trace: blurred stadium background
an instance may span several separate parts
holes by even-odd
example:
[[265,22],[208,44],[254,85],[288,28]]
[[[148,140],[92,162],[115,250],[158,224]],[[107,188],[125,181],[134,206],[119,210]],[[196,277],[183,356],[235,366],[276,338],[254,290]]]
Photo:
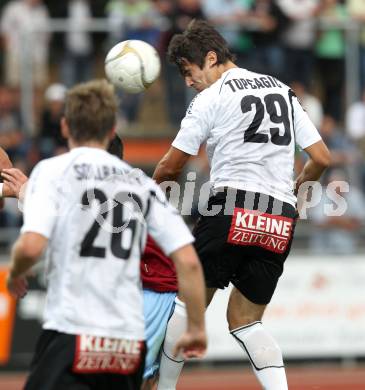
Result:
[[[308,198],[306,212],[298,223],[293,249],[275,296],[264,320],[282,346],[288,365],[290,389],[332,389],[350,390],[365,389],[365,371],[362,364],[365,356],[365,118],[365,2],[360,0],[231,0],[0,0],[0,146],[5,149],[16,166],[28,173],[39,160],[65,151],[66,146],[59,133],[59,125],[66,88],[75,83],[96,77],[103,77],[103,58],[115,42],[127,39],[142,39],[154,45],[160,52],[163,66],[160,79],[145,93],[140,95],[120,95],[121,104],[118,120],[118,131],[125,141],[125,160],[151,173],[178,130],[180,121],[193,95],[184,85],[176,69],[165,61],[165,53],[171,35],[184,29],[192,18],[205,18],[217,26],[237,56],[237,64],[256,71],[271,74],[292,86],[333,153],[333,164],[324,177],[319,195]],[[21,389],[24,373],[27,369],[40,328],[44,298],[44,285],[40,266],[26,298],[16,304],[6,293],[4,283],[9,251],[22,223],[22,216],[16,201],[7,201],[0,215],[0,389]],[[224,318],[227,291],[218,295],[208,311],[210,345],[207,358],[202,362],[189,364],[182,377],[180,389],[259,389],[246,363],[236,368],[242,358],[239,348],[229,336]],[[203,151],[198,158],[193,159],[182,179],[184,187],[187,172],[196,171],[196,194],[191,215],[185,217],[192,226],[197,215],[199,187],[208,180],[206,159]],[[297,170],[306,162],[302,152],[297,150]],[[344,204],[348,205],[342,215],[336,215]],[[337,186],[335,180],[348,183]],[[335,215],[327,216],[330,207]]]

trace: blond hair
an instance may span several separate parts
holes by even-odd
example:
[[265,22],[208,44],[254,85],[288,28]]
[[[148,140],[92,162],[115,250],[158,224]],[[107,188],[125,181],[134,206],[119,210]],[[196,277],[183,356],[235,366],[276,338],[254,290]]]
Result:
[[118,101],[113,86],[105,80],[93,80],[88,82],[77,85],[67,92],[65,106],[65,118],[69,128],[72,139],[79,143],[93,140],[98,141],[103,141],[108,135],[114,127],[116,123],[116,114],[118,105]]

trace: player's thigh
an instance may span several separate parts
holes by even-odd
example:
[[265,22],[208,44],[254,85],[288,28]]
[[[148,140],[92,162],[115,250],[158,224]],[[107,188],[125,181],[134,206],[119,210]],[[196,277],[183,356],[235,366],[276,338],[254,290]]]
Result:
[[160,293],[144,289],[144,306],[145,328],[146,341],[147,345],[146,365],[143,377],[148,378],[154,376],[158,370],[159,366],[159,356],[166,332],[167,324],[175,306],[175,301],[176,293],[172,292]]
[[[204,216],[200,217],[194,229],[193,233],[195,237],[194,245],[203,268],[206,287],[214,290],[218,288],[222,289],[228,286],[233,272],[227,251],[227,237],[230,227],[231,217],[221,214],[213,216]],[[222,200],[214,196],[210,201],[216,205]]]
[[247,325],[256,321],[261,321],[263,315],[265,310],[266,306],[265,304],[257,304],[252,302],[241,293],[237,288],[233,287],[230,296],[227,309],[227,318],[229,325],[229,330],[237,329],[238,327]]

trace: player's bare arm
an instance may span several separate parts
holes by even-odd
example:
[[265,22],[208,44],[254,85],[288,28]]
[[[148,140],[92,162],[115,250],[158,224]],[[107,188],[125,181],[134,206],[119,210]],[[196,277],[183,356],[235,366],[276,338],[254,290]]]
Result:
[[331,156],[329,151],[325,143],[321,140],[310,146],[305,149],[305,151],[309,156],[310,158],[305,165],[302,171],[299,175],[296,180],[296,192],[302,184],[308,181],[317,181],[320,177],[325,169],[331,164]]
[[40,258],[47,245],[48,239],[40,234],[32,232],[26,232],[20,236],[18,240],[14,244],[11,255],[11,259],[7,281],[7,287],[11,294],[12,294],[17,298],[22,298],[26,294],[28,285],[26,276],[28,272],[37,262]]
[[188,160],[190,155],[174,147],[170,147],[169,151],[165,155],[160,161],[156,167],[153,175],[153,179],[159,184],[165,181],[176,181]]
[[175,352],[175,356],[182,350],[184,357],[201,357],[205,354],[207,343],[204,315],[205,311],[205,300],[204,281],[202,269],[196,253],[192,245],[187,245],[171,253],[171,257],[175,264],[178,275],[179,291],[185,300],[188,317],[187,330],[176,344]]
[[3,148],[0,147],[0,169],[9,168],[13,166],[8,156],[8,155]]
[[[0,171],[3,171],[3,169],[10,168],[13,166],[12,163],[9,158],[8,155],[3,148],[0,147]],[[0,190],[0,196],[2,197],[6,197],[6,192],[4,186],[1,182],[0,187],[2,187]],[[4,203],[3,199],[0,199],[0,208],[2,208]]]

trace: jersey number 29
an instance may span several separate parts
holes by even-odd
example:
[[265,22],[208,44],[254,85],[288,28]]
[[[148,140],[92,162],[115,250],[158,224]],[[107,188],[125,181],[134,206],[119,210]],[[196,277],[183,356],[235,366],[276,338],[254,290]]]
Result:
[[[256,111],[254,117],[250,125],[246,130],[244,134],[244,142],[263,143],[269,143],[269,135],[267,134],[257,132],[261,126],[265,113],[265,106],[271,121],[275,124],[283,124],[284,130],[284,134],[280,135],[278,126],[269,129],[271,136],[271,142],[276,145],[289,145],[291,141],[290,120],[288,110],[288,105],[284,97],[279,94],[267,94],[262,101],[262,99],[256,96],[252,95],[245,96],[241,101],[241,109],[244,114],[250,112],[255,105]],[[276,103],[280,107],[280,112],[277,108]]]

